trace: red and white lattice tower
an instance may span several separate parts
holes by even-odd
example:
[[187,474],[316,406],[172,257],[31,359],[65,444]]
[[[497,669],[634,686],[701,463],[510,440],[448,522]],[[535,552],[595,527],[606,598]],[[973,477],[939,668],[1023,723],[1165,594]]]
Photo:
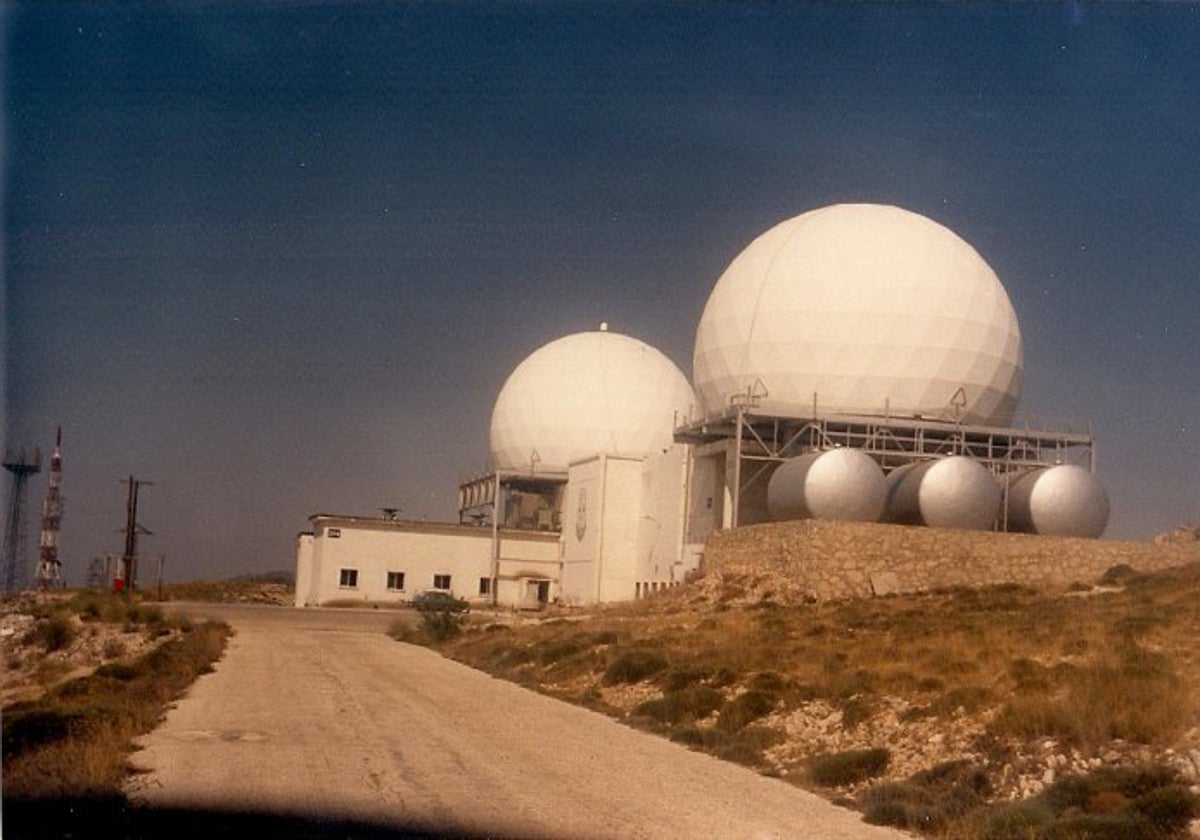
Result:
[[49,589],[60,588],[65,585],[61,571],[61,562],[58,557],[58,539],[62,513],[60,489],[62,462],[61,451],[61,426],[57,431],[55,447],[50,462],[46,495],[43,506],[39,561],[36,577],[36,584],[39,589]]

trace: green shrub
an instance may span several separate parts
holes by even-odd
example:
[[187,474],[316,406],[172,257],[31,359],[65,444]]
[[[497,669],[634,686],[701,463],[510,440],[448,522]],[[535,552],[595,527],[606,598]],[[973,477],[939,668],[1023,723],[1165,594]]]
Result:
[[1137,572],[1133,568],[1126,564],[1118,564],[1109,568],[1100,576],[1099,581],[1106,584],[1120,583],[1136,576]]
[[728,732],[734,732],[773,711],[778,701],[778,697],[775,693],[756,690],[750,690],[726,702],[721,709],[717,726]]
[[1189,824],[1200,812],[1197,798],[1181,784],[1177,772],[1164,766],[1102,768],[1091,773],[1065,775],[1033,800],[989,808],[974,816],[975,835],[985,840],[1006,840],[1010,837],[1035,837],[1041,840],[1148,840],[1183,836]]
[[103,677],[110,677],[117,680],[128,681],[135,679],[143,673],[142,670],[134,666],[118,663],[111,663],[100,666],[94,673],[98,676]]
[[601,680],[604,685],[627,684],[640,682],[651,677],[667,668],[668,660],[658,652],[642,649],[634,649],[622,653],[608,665]]
[[664,673],[661,682],[665,691],[670,692],[683,690],[706,680],[713,675],[713,667],[704,665],[691,664],[672,667]]
[[974,821],[975,835],[981,840],[1015,840],[1039,838],[1044,836],[1043,832],[1055,819],[1053,812],[1040,800],[1022,800],[1020,801],[1000,804],[986,810]]
[[890,752],[885,748],[874,748],[862,750],[853,750],[819,756],[810,764],[810,774],[815,782],[825,787],[835,787],[853,784],[878,776],[885,771],[890,760]]
[[77,730],[83,718],[82,712],[71,709],[48,709],[35,706],[31,708],[20,708],[13,706],[5,710],[3,721],[3,753],[6,758],[26,752],[46,744],[65,739]]
[[870,719],[874,711],[869,701],[862,697],[853,697],[844,701],[841,707],[843,728],[848,731],[855,729],[859,724]]
[[985,770],[964,759],[943,763],[915,774],[903,782],[886,783],[872,787],[862,795],[862,804],[866,813],[864,820],[870,823],[920,830],[925,832],[936,831],[984,806],[991,789]]
[[671,732],[670,740],[690,746],[697,747],[710,752],[715,752],[719,750],[730,741],[730,735],[718,729],[709,727],[685,726]]
[[40,645],[48,652],[54,652],[67,647],[76,639],[77,631],[74,623],[69,613],[57,612],[47,618],[39,620],[24,638],[27,643]]
[[1185,832],[1191,820],[1200,814],[1200,803],[1195,795],[1180,784],[1169,784],[1144,793],[1134,801],[1133,808],[1146,819],[1160,836],[1168,836]]
[[779,692],[783,691],[786,685],[784,679],[778,674],[774,672],[761,672],[753,676],[748,683],[748,688],[759,691],[770,692]]
[[643,702],[635,710],[635,714],[649,717],[661,723],[678,723],[682,721],[701,720],[718,710],[725,701],[721,692],[706,686],[693,686],[682,690],[665,694],[662,698]]
[[1038,836],[1040,840],[1115,840],[1157,840],[1162,837],[1153,827],[1150,822],[1136,813],[1123,811],[1109,814],[1074,814],[1064,815],[1044,828]]
[[442,592],[423,592],[414,597],[410,603],[421,615],[420,629],[436,642],[444,641],[461,633],[461,624],[465,614],[469,611],[469,604],[465,599],[457,598]]
[[560,660],[583,651],[586,647],[585,640],[576,637],[571,639],[561,640],[555,640],[539,643],[534,646],[536,659],[543,665],[550,665]]

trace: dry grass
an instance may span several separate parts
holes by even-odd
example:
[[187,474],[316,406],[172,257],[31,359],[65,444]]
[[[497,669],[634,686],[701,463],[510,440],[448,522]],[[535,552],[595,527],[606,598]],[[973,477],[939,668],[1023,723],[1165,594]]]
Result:
[[[1200,656],[1193,641],[1200,635],[1200,565],[1151,576],[1126,576],[1118,586],[1074,586],[1071,591],[1043,592],[1008,586],[830,604],[733,606],[684,587],[645,602],[595,610],[584,620],[549,619],[501,630],[476,627],[443,648],[456,659],[560,697],[597,708],[690,745],[773,772],[788,772],[765,759],[768,737],[732,749],[729,738],[748,728],[783,735],[782,722],[790,713],[823,703],[841,712],[843,731],[861,734],[863,748],[880,747],[870,736],[887,709],[901,708],[900,726],[932,732],[951,722],[969,721],[976,732],[973,767],[991,777],[988,785],[1010,796],[1016,791],[1000,771],[1044,742],[1085,760],[1105,753],[1118,743],[1162,750],[1173,745],[1199,749]],[[979,786],[955,789],[966,801],[978,795]]]
[[91,675],[63,683],[36,700],[12,704],[3,710],[3,771],[5,800],[112,795],[118,793],[132,739],[156,726],[168,704],[220,657],[230,629],[225,625],[211,622],[190,627],[177,638],[166,641],[129,665],[105,665]]

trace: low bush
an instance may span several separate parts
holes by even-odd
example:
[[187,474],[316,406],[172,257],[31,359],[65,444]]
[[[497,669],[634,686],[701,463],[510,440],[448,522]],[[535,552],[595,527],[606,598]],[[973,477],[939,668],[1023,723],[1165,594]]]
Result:
[[1034,799],[1019,803],[994,806],[980,811],[967,823],[973,825],[973,834],[985,840],[998,840],[1011,837],[1035,837],[1047,840],[1157,840],[1185,836],[1190,822],[1200,814],[1200,802],[1181,782],[1175,771],[1167,766],[1103,768],[1088,774],[1074,774],[1065,776]]
[[111,663],[100,666],[94,673],[97,677],[110,677],[117,680],[126,681],[132,680],[143,674],[143,670],[137,667],[130,665],[118,663]]
[[778,695],[772,692],[749,690],[728,701],[722,706],[717,724],[719,728],[728,732],[734,732],[773,711],[778,701]]
[[867,699],[857,695],[846,700],[841,704],[842,726],[846,731],[852,731],[860,724],[870,719],[874,712],[873,707]]
[[664,672],[660,681],[665,691],[669,692],[682,690],[707,680],[713,675],[714,670],[711,666],[694,664],[687,664],[673,667]]
[[864,820],[869,823],[912,829],[926,832],[937,831],[984,806],[991,790],[985,770],[963,759],[944,763],[916,774],[904,781],[881,784],[868,789],[862,796],[861,804],[865,812]]
[[62,612],[56,612],[46,618],[38,620],[25,637],[25,643],[39,645],[47,652],[54,652],[68,647],[77,637],[77,630],[74,622],[69,614]]
[[551,665],[563,659],[579,653],[588,647],[586,638],[573,637],[568,639],[556,640],[535,644],[534,648],[537,661],[544,665]]
[[730,741],[730,736],[721,730],[710,727],[685,726],[671,732],[670,740],[707,751],[716,752]]
[[465,615],[469,610],[469,604],[465,599],[457,598],[441,592],[423,592],[414,597],[410,603],[421,615],[420,629],[436,642],[441,642],[458,635],[461,631],[461,624]]
[[1043,838],[1045,829],[1055,821],[1055,815],[1045,804],[1037,800],[1021,800],[1013,802],[1002,803],[987,809],[973,821],[968,836],[975,837],[979,840],[1014,840],[1014,838]]
[[635,714],[649,717],[661,723],[673,724],[688,721],[702,720],[721,708],[724,702],[724,697],[720,691],[701,685],[667,693],[662,698],[643,702],[635,710]]
[[665,656],[655,651],[640,649],[633,649],[619,654],[606,668],[601,681],[604,685],[629,684],[643,681],[666,669],[669,663]]
[[748,682],[748,689],[766,692],[778,692],[783,691],[786,686],[785,680],[777,673],[768,671],[755,674]]
[[854,784],[878,776],[886,770],[890,760],[890,752],[885,748],[873,748],[862,750],[853,750],[823,755],[814,759],[809,768],[811,777],[816,783],[826,787],[838,787]]

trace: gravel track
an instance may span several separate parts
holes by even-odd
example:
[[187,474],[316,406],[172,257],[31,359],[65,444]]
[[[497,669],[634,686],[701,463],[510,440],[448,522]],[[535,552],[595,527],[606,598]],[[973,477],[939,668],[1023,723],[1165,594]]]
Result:
[[187,611],[224,618],[237,630],[222,661],[180,701],[160,727],[142,739],[133,763],[147,772],[134,776],[126,791],[135,804],[152,807],[244,811],[474,835],[612,838],[772,837],[841,838],[903,837],[898,831],[864,825],[858,815],[783,782],[625,727],[603,716],[500,681],[417,647],[396,642],[382,633],[396,613],[196,605]]

